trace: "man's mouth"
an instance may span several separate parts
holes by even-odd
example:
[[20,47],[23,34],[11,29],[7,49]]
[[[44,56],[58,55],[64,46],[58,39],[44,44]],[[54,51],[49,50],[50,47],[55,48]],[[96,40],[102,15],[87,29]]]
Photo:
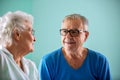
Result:
[[64,43],[71,44],[75,44],[75,42],[66,42]]

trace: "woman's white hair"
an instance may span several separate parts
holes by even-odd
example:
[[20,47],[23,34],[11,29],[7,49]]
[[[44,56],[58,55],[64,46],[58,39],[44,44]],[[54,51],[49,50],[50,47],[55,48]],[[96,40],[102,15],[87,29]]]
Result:
[[0,17],[0,45],[4,46],[8,44],[12,44],[12,37],[13,29],[15,28],[20,29],[24,27],[23,22],[27,21],[31,23],[32,25],[33,23],[33,16],[24,12],[20,11],[15,11],[17,12],[10,12],[6,13],[3,17]]

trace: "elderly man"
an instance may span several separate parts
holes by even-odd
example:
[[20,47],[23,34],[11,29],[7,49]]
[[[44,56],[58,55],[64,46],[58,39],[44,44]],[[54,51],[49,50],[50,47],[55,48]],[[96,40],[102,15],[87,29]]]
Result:
[[83,46],[84,43],[87,39],[89,35],[88,28],[88,21],[85,17],[80,15],[81,14],[72,14],[65,17],[62,23],[62,26],[60,30],[62,45],[62,47],[54,51],[49,54],[45,55],[41,60],[41,62],[39,68],[41,80],[111,80],[111,78],[108,61],[107,61],[106,57],[101,54],[97,52],[84,47]]

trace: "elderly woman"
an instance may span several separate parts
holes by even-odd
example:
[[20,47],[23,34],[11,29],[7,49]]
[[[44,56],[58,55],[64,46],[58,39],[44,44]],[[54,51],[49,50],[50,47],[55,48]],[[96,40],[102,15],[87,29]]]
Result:
[[10,12],[6,14],[1,18],[0,19],[0,45],[3,47],[0,50],[0,80],[39,80],[39,75],[36,67],[34,63],[31,61],[23,57],[34,50],[34,48],[33,46],[35,41],[34,32],[32,28],[33,21],[33,17],[30,15],[26,13],[19,11],[15,11],[17,12]]

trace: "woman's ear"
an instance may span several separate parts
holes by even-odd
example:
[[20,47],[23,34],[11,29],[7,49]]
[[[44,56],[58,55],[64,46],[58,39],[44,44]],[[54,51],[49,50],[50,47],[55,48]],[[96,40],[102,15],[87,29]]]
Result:
[[16,27],[13,31],[13,39],[18,40],[20,39],[20,32]]

